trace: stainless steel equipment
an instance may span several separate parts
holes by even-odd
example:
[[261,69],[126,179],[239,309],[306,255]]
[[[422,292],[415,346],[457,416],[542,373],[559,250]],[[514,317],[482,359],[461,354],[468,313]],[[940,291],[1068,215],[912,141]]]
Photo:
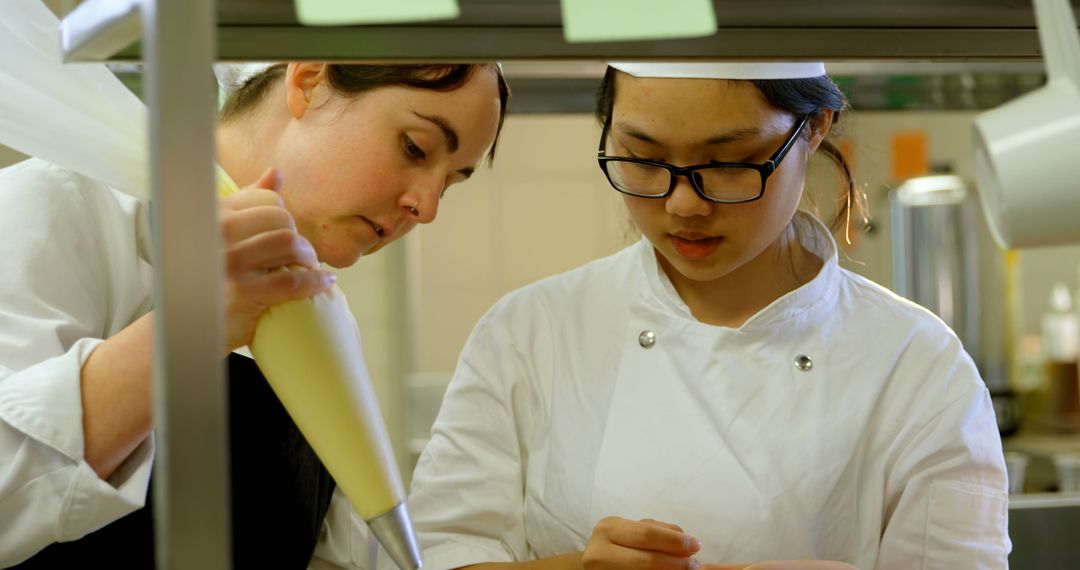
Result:
[[893,287],[895,292],[931,310],[955,331],[977,364],[991,392],[1003,391],[1007,388],[1005,346],[1006,341],[1002,256],[989,238],[985,220],[979,214],[978,197],[959,176],[937,175],[910,179],[890,193]]

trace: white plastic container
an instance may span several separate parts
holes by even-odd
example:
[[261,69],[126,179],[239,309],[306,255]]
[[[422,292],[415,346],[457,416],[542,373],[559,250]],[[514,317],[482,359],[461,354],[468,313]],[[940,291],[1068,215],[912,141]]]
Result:
[[1059,492],[1064,493],[1075,493],[1080,492],[1080,454],[1072,453],[1063,453],[1055,455],[1053,459],[1057,472]]
[[1025,482],[1026,469],[1029,462],[1029,457],[1025,454],[1017,452],[1006,452],[1004,453],[1007,470],[1008,480],[1008,490],[1009,494],[1018,494],[1023,493]]

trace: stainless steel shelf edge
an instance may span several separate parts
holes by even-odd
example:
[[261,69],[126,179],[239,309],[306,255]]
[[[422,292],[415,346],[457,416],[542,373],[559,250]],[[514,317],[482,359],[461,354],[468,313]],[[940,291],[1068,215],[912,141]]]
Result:
[[1009,502],[1009,509],[1015,509],[1057,508],[1064,507],[1080,507],[1080,493],[1041,493],[1037,494],[1030,494],[1010,495]]
[[134,43],[141,37],[142,27],[139,0],[86,0],[61,21],[60,29],[61,47],[64,62],[89,61],[99,61],[110,58]]
[[[424,61],[519,60],[691,59],[780,59],[961,61],[984,60],[1037,61],[1042,57],[1036,30],[1019,29],[773,28],[722,29],[716,36],[691,40],[581,44],[567,44],[559,27],[432,27],[305,28],[297,26],[225,26],[218,28],[219,60],[299,60],[332,61],[367,60]],[[126,50],[117,59],[137,58],[137,50]]]

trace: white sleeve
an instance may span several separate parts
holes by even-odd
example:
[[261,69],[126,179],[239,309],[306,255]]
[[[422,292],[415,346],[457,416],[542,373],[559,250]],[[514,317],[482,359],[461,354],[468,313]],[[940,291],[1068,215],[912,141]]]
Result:
[[[510,562],[530,559],[524,526],[524,444],[533,406],[524,400],[528,395],[525,366],[528,356],[519,351],[497,307],[480,321],[466,345],[433,427],[431,439],[422,454],[414,475],[409,505],[419,536],[425,560],[425,570],[439,570],[486,562]],[[500,312],[504,318],[510,311]]]
[[75,540],[144,505],[153,451],[152,437],[142,443],[108,481],[102,481],[84,460],[80,373],[87,356],[101,343],[110,297],[106,255],[98,242],[95,215],[69,177],[58,180],[6,173],[0,180],[0,226],[7,236],[0,243],[0,500],[0,568],[21,562],[53,542]]
[[[876,569],[881,570],[905,569],[916,567],[928,570],[1005,569],[1011,545],[1008,536],[1008,500],[1006,474],[1000,438],[988,391],[967,355],[959,351],[956,357],[933,367],[933,373],[940,379],[945,379],[960,393],[951,397],[914,433],[900,442],[902,450],[887,477],[886,488],[900,490],[889,495],[894,498],[886,507],[886,515]],[[913,404],[911,413],[918,412]]]
[[[308,570],[377,570],[369,557],[369,534],[366,525],[339,487],[335,489],[312,560]],[[375,556],[386,556],[380,550]]]

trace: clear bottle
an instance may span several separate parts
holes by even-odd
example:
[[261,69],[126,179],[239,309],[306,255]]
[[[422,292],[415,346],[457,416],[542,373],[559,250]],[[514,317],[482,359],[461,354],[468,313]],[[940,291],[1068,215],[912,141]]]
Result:
[[1016,392],[1020,407],[1019,412],[1020,419],[1023,423],[1038,426],[1044,423],[1047,413],[1047,405],[1048,393],[1046,378],[1045,353],[1041,335],[1035,334],[1028,334],[1021,337],[1018,342],[1015,356],[1016,364],[1012,378],[1012,387]]
[[1054,284],[1050,298],[1050,310],[1042,316],[1043,341],[1046,360],[1045,368],[1048,393],[1047,404],[1049,416],[1046,418],[1053,427],[1070,431],[1080,431],[1080,374],[1078,374],[1078,358],[1080,358],[1080,319],[1074,310],[1072,297],[1068,285],[1060,282]]

